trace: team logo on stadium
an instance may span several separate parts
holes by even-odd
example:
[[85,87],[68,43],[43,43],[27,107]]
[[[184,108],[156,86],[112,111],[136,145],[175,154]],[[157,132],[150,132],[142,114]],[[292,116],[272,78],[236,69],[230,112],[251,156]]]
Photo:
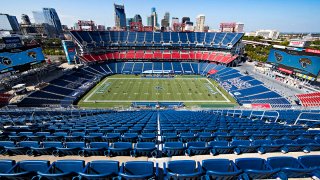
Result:
[[275,56],[277,61],[279,62],[282,61],[283,57],[280,53],[276,52],[275,51]]
[[12,60],[6,57],[0,57],[0,61],[1,60],[0,62],[4,65],[9,66],[12,64]]
[[304,68],[308,67],[307,66],[312,64],[312,61],[310,59],[306,58],[300,58],[299,63],[300,61],[301,66]]
[[33,52],[28,52],[28,56],[34,59],[36,59],[36,53],[32,51]]

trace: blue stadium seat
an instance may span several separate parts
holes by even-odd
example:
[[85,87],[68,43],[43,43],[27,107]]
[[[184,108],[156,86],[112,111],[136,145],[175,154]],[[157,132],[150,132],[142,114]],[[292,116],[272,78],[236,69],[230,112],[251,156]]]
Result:
[[158,177],[159,172],[158,168],[158,164],[156,162],[156,166],[154,169],[154,163],[149,161],[129,161],[121,164],[123,165],[121,166],[119,175],[121,178],[128,179],[157,179]]
[[175,142],[179,141],[179,138],[176,133],[163,133],[163,142]]
[[210,146],[206,146],[206,142],[202,142],[198,141],[200,142],[188,142],[187,145],[186,154],[190,156],[197,155],[203,155],[210,154],[211,147]]
[[80,156],[102,156],[106,154],[107,154],[107,152],[109,145],[107,142],[93,142],[89,143],[88,147],[84,148],[79,153]]
[[139,156],[156,157],[157,157],[159,153],[157,149],[156,144],[153,142],[140,142],[136,143],[134,148],[132,152],[131,151],[131,155],[135,157]]
[[208,159],[202,161],[202,167],[203,171],[205,174],[206,179],[236,179],[241,175],[242,171],[239,170],[234,163],[234,162],[227,159]]
[[249,176],[250,179],[268,179],[275,178],[276,174],[280,171],[280,169],[276,169],[272,170],[268,165],[266,162],[266,160],[259,158],[238,158],[240,159],[236,159],[235,162],[236,166],[243,171],[244,171],[245,174]]
[[253,145],[252,146],[251,141],[247,140],[235,140],[231,142],[231,146],[235,146],[236,148],[235,147],[234,152],[235,154],[248,153],[253,153],[257,152],[257,150],[259,146]]
[[40,178],[49,179],[71,179],[75,176],[78,176],[78,172],[82,172],[85,166],[85,162],[82,160],[60,160],[53,162],[49,168],[44,172],[38,172],[38,174]]
[[211,136],[213,135],[209,132],[200,132],[199,131],[198,136],[199,141],[209,142],[214,140],[214,136]]
[[227,141],[211,141],[210,143],[209,141],[209,146],[212,147],[211,152],[213,155],[224,154],[230,154],[234,152],[234,150],[235,146],[229,146],[229,142]]
[[154,133],[141,133],[140,137],[139,135],[139,140],[137,141],[142,142],[156,142],[156,134]]
[[269,157],[271,158],[267,158],[267,162],[273,170],[274,169],[281,169],[280,171],[285,174],[288,178],[299,178],[312,177],[312,174],[314,170],[313,168],[304,168],[300,162],[296,159],[292,157]]
[[163,167],[164,175],[166,179],[176,179],[174,178],[181,179],[198,179],[201,177],[202,173],[201,167],[200,163],[192,160],[178,160],[174,161],[169,161],[166,165],[164,162]]
[[278,139],[273,142],[278,145],[282,145],[281,150],[281,152],[285,153],[290,152],[304,151],[303,150],[303,146],[298,144],[294,141],[289,139]]
[[9,171],[16,163],[15,160],[3,159],[1,160],[0,161],[0,173],[5,173]]
[[118,161],[104,160],[96,160],[98,161],[94,161],[88,162],[83,171],[79,172],[79,178],[82,179],[112,179],[118,177],[119,171],[119,163]]
[[109,156],[129,156],[131,151],[132,151],[132,143],[130,142],[116,142],[114,143],[109,147],[108,152],[106,155]]
[[35,141],[21,141],[18,145],[18,146],[11,147],[7,147],[5,148],[8,154],[11,155],[26,155],[28,151],[28,155],[29,154],[31,153],[30,148],[33,147],[38,148],[39,146],[39,142]]
[[196,141],[197,140],[197,136],[193,133],[180,133],[180,141],[184,143],[191,142],[192,141]]
[[107,135],[102,137],[104,141],[106,141],[110,143],[116,142],[120,140],[120,133],[107,133]]
[[299,156],[298,159],[300,163],[301,163],[304,168],[315,168],[316,170],[320,170],[320,155],[307,155],[303,156]]
[[85,149],[85,142],[66,142],[65,145],[65,147],[60,148],[56,148],[56,151],[53,153],[58,155],[56,156],[60,156],[62,155],[66,156],[67,155],[80,155],[81,151],[81,149],[82,151],[84,147]]
[[296,142],[298,144],[302,146],[303,146],[303,151],[306,152],[315,151],[319,151],[320,149],[320,144],[318,144],[315,140],[311,139],[307,139],[303,138],[305,139],[297,139]]
[[[51,141],[47,142],[43,142],[40,147],[31,147],[31,151],[30,154],[35,155],[49,155],[53,154],[54,156],[54,152],[57,148],[63,148],[63,143],[61,142],[54,141]],[[55,155],[59,155],[57,154],[55,154]]]
[[138,138],[138,133],[123,133],[125,134],[121,137],[121,141],[126,142],[136,143]]
[[165,142],[163,148],[162,153],[163,151],[163,154],[169,157],[183,155],[185,154],[185,148],[183,143],[181,142]]
[[16,164],[9,170],[3,173],[0,173],[0,177],[6,179],[31,179],[36,176],[37,176],[37,172],[46,172],[50,165],[50,162],[45,160],[26,160],[24,161],[20,161]]
[[270,152],[280,152],[281,147],[282,147],[281,145],[277,145],[270,140],[255,140],[251,143],[255,146],[259,146],[258,151],[261,155],[262,154]]

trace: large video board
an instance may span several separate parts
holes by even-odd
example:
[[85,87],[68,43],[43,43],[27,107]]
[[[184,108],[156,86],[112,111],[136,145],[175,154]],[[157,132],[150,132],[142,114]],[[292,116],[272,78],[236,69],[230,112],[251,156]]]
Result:
[[22,48],[18,48],[6,50],[1,50],[0,53],[0,73],[11,71],[17,69],[14,67],[16,67],[28,64],[36,64],[44,61],[45,59],[44,55],[42,51],[41,47],[20,47]]
[[299,51],[284,49],[276,49],[274,48],[270,50],[270,52],[267,63],[268,62],[274,65],[278,68],[284,69],[285,70],[289,70],[286,72],[290,72],[293,74],[302,74],[313,77],[317,77],[319,73],[320,69],[320,55],[303,51]]

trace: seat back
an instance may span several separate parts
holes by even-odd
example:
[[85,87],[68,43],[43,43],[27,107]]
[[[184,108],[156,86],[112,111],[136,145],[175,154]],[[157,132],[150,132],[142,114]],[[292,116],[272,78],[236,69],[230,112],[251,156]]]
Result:
[[31,171],[34,172],[41,171],[39,172],[44,172],[49,168],[50,164],[50,162],[45,160],[24,160],[26,161],[21,161],[18,163],[18,167],[20,172],[27,172]]
[[279,139],[275,140],[275,143],[279,145],[292,144],[296,144],[293,140],[287,139]]
[[15,161],[14,160],[10,160],[2,159],[4,160],[0,160],[0,173],[5,173],[9,170],[15,165]]
[[304,139],[297,139],[296,142],[298,144],[316,144],[316,142],[312,139],[302,138]]
[[128,142],[115,142],[114,144],[113,142],[113,147],[116,148],[132,148],[132,143]]
[[211,141],[209,144],[209,146],[228,146],[228,143],[230,142],[226,141]]
[[82,160],[59,160],[55,162],[55,173],[59,173],[74,172],[82,172],[82,171],[84,167],[85,162]]
[[14,141],[0,141],[0,147],[15,147],[15,145]]
[[178,160],[176,161],[169,161],[168,163],[168,167],[167,167],[169,171],[174,172],[172,173],[183,174],[194,173],[196,168],[196,161],[192,160]]
[[136,144],[136,148],[155,148],[156,146],[156,144],[152,142],[139,142]]
[[291,168],[301,168],[301,166],[298,160],[292,157],[271,157],[267,159],[267,162],[273,169],[278,168],[282,168],[286,167]]
[[236,166],[243,170],[251,169],[256,170],[266,170],[266,164],[265,166],[266,161],[264,159],[258,158],[240,158],[235,160],[235,164],[238,165]]
[[246,146],[250,146],[251,142],[248,140],[235,140],[231,142],[231,145],[234,146],[240,146],[238,145]]
[[302,164],[308,168],[320,168],[320,155],[305,155],[307,156],[302,156],[298,157],[298,159],[301,163]]
[[260,146],[263,145],[272,145],[272,141],[270,140],[255,140],[251,143],[254,145]]
[[90,173],[99,174],[107,173],[111,173],[118,174],[119,172],[119,163],[118,161],[104,160],[96,160],[98,161],[94,161],[90,162]]
[[90,144],[90,148],[108,148],[109,146],[107,142],[91,142]]
[[196,147],[205,147],[206,145],[206,143],[204,142],[198,141],[200,142],[188,142],[187,144],[187,148],[191,147],[189,146]]
[[44,142],[42,143],[44,148],[62,148],[63,146],[62,142],[56,141],[46,141],[48,142]]
[[125,163],[125,169],[124,169],[126,174],[133,175],[138,175],[153,174],[154,170],[154,163],[149,161],[130,161]]
[[19,144],[20,147],[31,147],[38,148],[39,147],[39,143],[36,141],[21,141]]
[[234,170],[234,168],[231,161],[227,159],[207,159],[202,161],[202,166],[204,170],[209,171],[227,172],[233,172]]
[[183,143],[181,142],[167,142],[163,145],[166,147],[175,148],[182,148],[183,147]]
[[85,142],[66,142],[66,147],[69,148],[84,148],[85,146]]

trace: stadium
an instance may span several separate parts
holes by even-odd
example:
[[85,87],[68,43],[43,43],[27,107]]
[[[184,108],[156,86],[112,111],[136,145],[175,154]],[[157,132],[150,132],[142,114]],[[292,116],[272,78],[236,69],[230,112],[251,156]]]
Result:
[[320,94],[317,90],[317,85],[308,85],[308,93],[298,93],[289,84],[295,84],[299,79],[289,79],[296,76],[316,82],[320,69],[320,55],[307,50],[283,49],[275,47],[271,49],[267,63],[262,67],[257,67],[256,71],[268,69],[268,75],[261,75],[254,71],[255,67],[247,63],[244,51],[243,39],[244,33],[228,32],[161,32],[139,31],[85,31],[80,30],[67,32],[72,39],[63,43],[68,60],[74,61],[74,65],[70,68],[57,69],[45,58],[40,45],[23,46],[14,38],[7,44],[18,43],[12,48],[0,50],[1,91],[0,98],[1,139],[0,144],[0,179],[250,179],[280,179],[297,178],[320,179]]

